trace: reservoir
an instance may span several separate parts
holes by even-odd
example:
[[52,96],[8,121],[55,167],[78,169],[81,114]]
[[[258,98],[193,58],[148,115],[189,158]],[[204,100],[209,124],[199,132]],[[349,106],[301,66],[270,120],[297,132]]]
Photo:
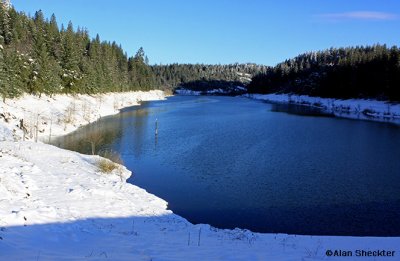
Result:
[[96,150],[113,150],[120,154],[126,167],[134,173],[128,181],[166,200],[170,210],[194,223],[206,223],[219,228],[242,228],[258,232],[321,235],[383,236],[400,236],[400,126],[394,124],[336,118],[309,107],[266,103],[245,98],[208,96],[173,96],[164,101],[145,102],[140,106],[126,108],[116,115],[104,118],[95,123],[86,126],[71,134],[52,141],[55,145],[84,153],[91,154],[91,145],[88,141],[89,134],[100,130],[102,137],[96,145]]

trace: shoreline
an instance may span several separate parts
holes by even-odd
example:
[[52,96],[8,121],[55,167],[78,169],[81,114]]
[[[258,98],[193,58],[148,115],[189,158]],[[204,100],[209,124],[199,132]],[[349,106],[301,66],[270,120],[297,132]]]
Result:
[[394,123],[400,125],[400,103],[395,104],[385,101],[357,99],[339,99],[329,98],[313,97],[305,95],[275,94],[247,94],[242,96],[252,99],[266,101],[268,102],[284,104],[292,104],[317,108],[322,112],[334,115],[335,117],[351,119],[375,121],[380,122]]
[[[363,120],[392,123],[400,125],[400,103],[394,103],[387,101],[381,101],[370,99],[342,99],[315,97],[306,95],[284,94],[270,93],[272,94],[245,94],[237,96],[253,99],[266,101],[271,103],[288,104],[292,104],[317,108],[323,112],[341,118]],[[221,89],[217,89],[205,92],[188,90],[189,89],[181,89],[176,91],[177,95],[190,96],[200,96],[215,95],[215,94],[223,96],[227,94]]]
[[[317,236],[257,233],[244,229],[217,229],[205,224],[194,225],[167,209],[168,202],[132,184],[128,184],[126,180],[132,173],[124,167],[110,174],[100,173],[96,166],[99,156],[91,156],[65,150],[39,142],[33,142],[34,138],[29,137],[29,141],[22,141],[22,131],[18,126],[21,117],[34,126],[36,121],[40,123],[37,133],[37,139],[45,139],[51,135],[63,135],[103,116],[117,113],[121,108],[138,104],[138,100],[148,100],[152,97],[162,99],[166,97],[157,91],[151,95],[142,92],[136,96],[132,93],[118,94],[104,94],[104,98],[92,97],[52,97],[42,96],[39,102],[35,97],[24,96],[20,99],[6,101],[6,104],[0,103],[2,116],[0,124],[0,253],[7,259],[52,260],[59,259],[110,258],[114,260],[223,260],[278,259],[293,260],[326,258],[326,251],[330,249],[365,250],[376,249],[400,252],[400,237],[383,237]],[[66,119],[74,103],[77,117],[72,122],[58,121],[54,119],[56,115],[60,119]],[[89,117],[84,113],[89,104],[92,109]],[[34,117],[39,111],[43,118],[39,121]],[[49,114],[43,108],[49,104]],[[56,111],[55,115],[50,113],[52,108]]]
[[[3,127],[7,128],[9,131],[2,129],[4,133],[13,133],[14,140],[21,140],[25,136],[25,140],[40,140],[49,139],[52,137],[65,135],[74,131],[80,127],[93,122],[102,117],[117,114],[122,108],[139,105],[141,101],[158,100],[163,100],[166,96],[161,90],[153,90],[146,92],[140,91],[136,92],[114,93],[108,93],[92,95],[76,94],[78,95],[62,95],[60,94],[51,96],[43,95],[40,97],[26,94],[19,98],[15,99],[7,99],[5,103],[1,100],[0,105],[0,119],[4,123]],[[0,141],[3,135],[0,128]],[[23,124],[21,125],[21,119]]]

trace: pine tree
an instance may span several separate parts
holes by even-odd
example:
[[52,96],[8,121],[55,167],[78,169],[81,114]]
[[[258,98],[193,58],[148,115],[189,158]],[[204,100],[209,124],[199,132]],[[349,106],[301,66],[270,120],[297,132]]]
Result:
[[0,92],[4,103],[5,101],[5,99],[11,95],[9,95],[10,87],[8,80],[7,82],[6,66],[4,58],[4,43],[3,36],[0,36]]
[[51,17],[51,18],[49,23],[47,23],[46,34],[47,42],[47,47],[49,54],[55,58],[53,59],[60,59],[62,52],[61,40],[61,36],[58,27],[57,21],[55,16],[54,13]]
[[134,57],[129,59],[128,64],[128,70],[131,78],[130,79],[134,88],[135,89],[140,90],[138,89],[145,90],[150,90],[154,84],[154,77],[153,73],[149,67],[145,62],[145,54],[144,50],[141,46]]
[[45,37],[46,35],[46,25],[44,19],[43,13],[39,10],[35,15],[34,21],[36,26],[33,36],[34,44],[34,52],[33,56],[34,60],[34,67],[32,80],[31,87],[31,91],[39,96],[43,93],[50,94],[59,91],[59,84],[58,77],[59,73],[57,70],[58,67],[53,57],[51,57],[49,52],[47,48],[50,45]]
[[90,61],[88,69],[90,69],[91,73],[87,76],[89,81],[90,81],[89,85],[91,86],[90,89],[96,90],[100,92],[101,92],[103,81],[104,83],[103,72],[101,63],[102,55],[100,38],[101,37],[97,34],[95,39],[92,40],[89,45],[88,49],[89,61]]
[[8,94],[9,97],[17,97],[27,90],[24,89],[24,83],[22,78],[23,74],[23,67],[19,52],[15,50],[11,49],[9,49],[4,52],[4,58],[6,65],[6,69],[7,77],[6,79],[8,87],[9,87]]
[[62,77],[63,85],[65,89],[64,90],[69,93],[73,92],[74,93],[79,91],[77,84],[81,77],[78,65],[79,61],[79,54],[76,49],[75,32],[74,34],[73,25],[71,20],[68,25],[67,30],[61,32],[62,38],[62,48],[63,46],[61,61],[61,65],[63,70]]
[[10,10],[6,5],[2,4],[0,6],[0,32],[3,38],[3,43],[6,45],[10,44],[12,36],[12,34],[10,26],[10,17],[9,10]]

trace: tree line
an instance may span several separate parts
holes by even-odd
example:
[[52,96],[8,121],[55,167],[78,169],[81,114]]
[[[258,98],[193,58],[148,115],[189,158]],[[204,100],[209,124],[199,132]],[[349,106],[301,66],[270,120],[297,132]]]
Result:
[[176,87],[180,87],[195,90],[200,90],[204,91],[209,89],[222,88],[222,89],[231,87],[234,85],[245,86],[250,82],[253,75],[260,73],[265,73],[269,67],[267,66],[249,63],[245,64],[239,64],[239,63],[223,65],[197,64],[176,64],[162,65],[158,65],[150,66],[155,76],[156,85],[165,89],[175,89]]
[[394,46],[389,48],[385,45],[381,45],[377,44],[372,46],[362,46],[343,48],[333,48],[322,51],[306,53],[285,61],[253,77],[252,81],[248,87],[248,91],[252,93],[287,93],[302,94],[314,96],[337,98],[370,98],[395,101],[400,101],[400,51],[398,47]]
[[246,86],[249,93],[291,93],[334,98],[375,98],[400,102],[400,49],[395,46],[389,48],[385,45],[362,46],[343,48],[333,48],[322,51],[306,53],[285,61],[273,67],[248,63],[244,64],[212,65],[206,64],[188,64],[150,65],[142,47],[137,51],[136,55],[129,57],[122,47],[115,42],[101,41],[99,35],[91,39],[87,29],[79,27],[74,29],[72,22],[59,27],[54,13],[50,19],[45,19],[42,12],[38,11],[31,17],[8,6],[0,4],[0,95],[3,99],[16,97],[24,93],[39,95],[61,93],[93,93],[156,89],[171,90],[181,87],[194,90],[227,89],[237,86]]
[[18,96],[23,93],[27,93],[39,95],[43,94],[66,93],[93,93],[113,91],[148,90],[156,87],[154,83],[154,77],[151,69],[146,62],[146,58],[143,48],[139,49],[135,56],[129,58],[120,45],[113,42],[101,41],[99,35],[90,40],[88,30],[78,27],[75,31],[71,21],[65,29],[64,25],[58,26],[54,13],[49,20],[44,18],[42,11],[37,11],[32,17],[0,4],[0,94],[4,99]]
[[64,24],[59,27],[54,13],[50,19],[45,19],[44,14],[39,10],[31,17],[22,12],[18,12],[11,7],[0,4],[0,95],[4,98],[13,98],[25,93],[38,95],[45,94],[51,95],[57,93],[84,93],[88,94],[115,91],[147,90],[154,89],[173,90],[178,87],[207,89],[217,86],[223,88],[238,84],[243,85],[251,81],[252,75],[266,71],[267,67],[253,64],[208,65],[202,64],[192,64],[150,65],[142,47],[138,50],[135,56],[129,57],[122,47],[115,42],[101,41],[99,35],[91,39],[87,29],[79,27],[75,30],[71,21],[65,29]]

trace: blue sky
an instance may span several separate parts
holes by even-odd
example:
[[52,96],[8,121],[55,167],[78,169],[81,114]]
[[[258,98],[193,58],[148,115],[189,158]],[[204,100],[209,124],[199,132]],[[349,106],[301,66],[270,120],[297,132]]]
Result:
[[293,0],[270,1],[266,0],[107,0],[37,0],[33,1],[21,0],[10,0],[17,10],[33,15],[40,8],[48,18],[54,12],[59,23],[67,24],[71,20],[75,27],[80,26],[86,27],[93,38],[98,33],[102,40],[119,42],[129,55],[134,55],[139,47],[143,47],[152,64],[185,63],[201,63],[218,64],[251,62],[261,64],[272,65],[305,52],[330,48],[381,43],[389,46],[400,45],[400,0],[309,0],[305,1]]

